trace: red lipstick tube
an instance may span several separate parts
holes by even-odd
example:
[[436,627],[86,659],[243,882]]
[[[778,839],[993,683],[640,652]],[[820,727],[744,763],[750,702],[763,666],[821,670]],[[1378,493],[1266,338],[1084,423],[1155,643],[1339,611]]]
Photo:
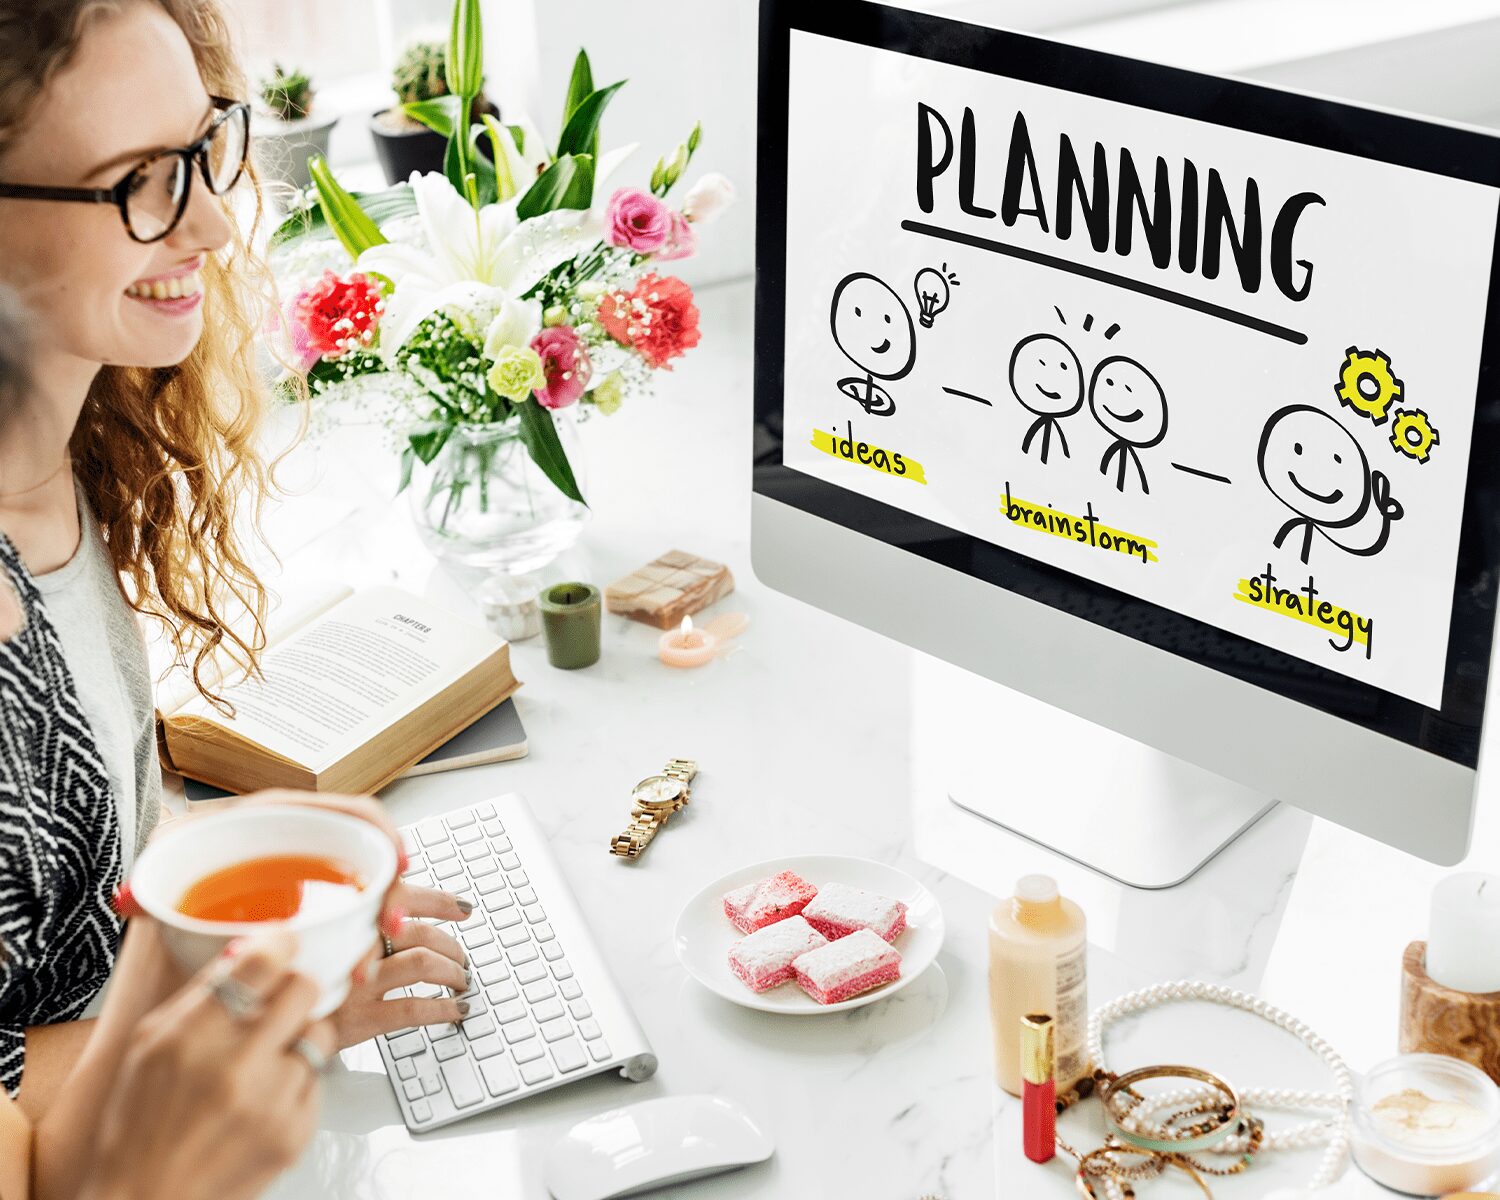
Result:
[[1031,1014],[1021,1018],[1021,1061],[1023,1081],[1023,1140],[1025,1156],[1035,1163],[1044,1163],[1055,1157],[1056,1087],[1055,1078],[1054,1023],[1051,1015]]

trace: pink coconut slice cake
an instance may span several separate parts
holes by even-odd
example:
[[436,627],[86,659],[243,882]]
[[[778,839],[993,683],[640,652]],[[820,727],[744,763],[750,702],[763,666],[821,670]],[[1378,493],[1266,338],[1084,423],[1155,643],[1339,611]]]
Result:
[[724,912],[732,924],[743,933],[750,934],[768,925],[798,915],[817,894],[818,889],[790,870],[746,885],[725,894],[723,898]]
[[901,953],[869,929],[860,929],[849,935],[802,954],[793,965],[796,980],[806,993],[821,1005],[834,1004],[894,981],[900,977]]
[[794,977],[793,961],[809,951],[827,945],[827,940],[800,915],[767,926],[736,942],[729,951],[728,959],[731,970],[752,990],[760,993],[790,980]]
[[803,910],[803,916],[820,932],[831,941],[841,939],[860,929],[869,930],[888,942],[893,942],[906,928],[906,905],[901,901],[839,883],[827,883],[818,889],[815,897]]

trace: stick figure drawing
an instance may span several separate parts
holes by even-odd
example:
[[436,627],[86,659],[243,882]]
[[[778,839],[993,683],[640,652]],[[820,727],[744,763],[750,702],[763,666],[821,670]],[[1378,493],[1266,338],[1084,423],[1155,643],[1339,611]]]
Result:
[[907,376],[915,365],[915,328],[909,311],[900,296],[887,283],[870,273],[858,272],[843,277],[833,293],[830,318],[834,341],[842,353],[863,373],[838,380],[838,389],[872,415],[888,416],[895,411],[895,399],[875,380],[894,381]]

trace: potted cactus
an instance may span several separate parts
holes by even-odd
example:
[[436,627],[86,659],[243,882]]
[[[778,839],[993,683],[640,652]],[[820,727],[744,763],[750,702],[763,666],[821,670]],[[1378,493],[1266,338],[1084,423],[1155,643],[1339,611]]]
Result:
[[[408,107],[438,100],[450,94],[446,72],[446,45],[442,42],[416,42],[409,46],[398,60],[393,71],[392,84],[398,103],[373,115],[371,128],[378,156],[389,182],[394,184],[406,181],[412,172],[442,172],[448,139],[411,116]],[[485,111],[498,118],[500,110],[481,95],[474,102],[474,116]]]
[[312,156],[327,158],[329,137],[337,116],[320,116],[313,113],[314,87],[307,73],[299,69],[287,69],[278,64],[258,83],[258,115],[252,123],[252,138],[256,167],[262,176],[302,190],[310,185],[307,163]]

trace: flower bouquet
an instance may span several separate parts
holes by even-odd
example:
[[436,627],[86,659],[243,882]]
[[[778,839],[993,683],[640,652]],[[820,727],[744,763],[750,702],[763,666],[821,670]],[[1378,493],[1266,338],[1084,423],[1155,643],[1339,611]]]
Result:
[[699,341],[699,316],[689,285],[663,271],[664,264],[694,253],[699,229],[732,201],[732,188],[722,176],[704,176],[677,206],[668,201],[699,147],[699,126],[670,155],[658,160],[646,188],[606,186],[635,146],[600,155],[600,119],[623,82],[595,89],[588,55],[581,50],[574,65],[559,137],[552,145],[529,120],[468,119],[481,76],[477,0],[456,0],[446,71],[454,94],[406,106],[408,113],[449,138],[444,173],[418,174],[389,191],[361,196],[345,191],[322,161],[313,161],[310,202],[289,218],[274,238],[278,274],[293,297],[284,310],[283,340],[319,407],[373,410],[372,396],[384,397],[387,423],[398,429],[402,455],[401,489],[409,487],[423,540],[443,558],[466,566],[517,573],[535,570],[575,541],[586,511],[572,428],[575,415],[612,413]]

